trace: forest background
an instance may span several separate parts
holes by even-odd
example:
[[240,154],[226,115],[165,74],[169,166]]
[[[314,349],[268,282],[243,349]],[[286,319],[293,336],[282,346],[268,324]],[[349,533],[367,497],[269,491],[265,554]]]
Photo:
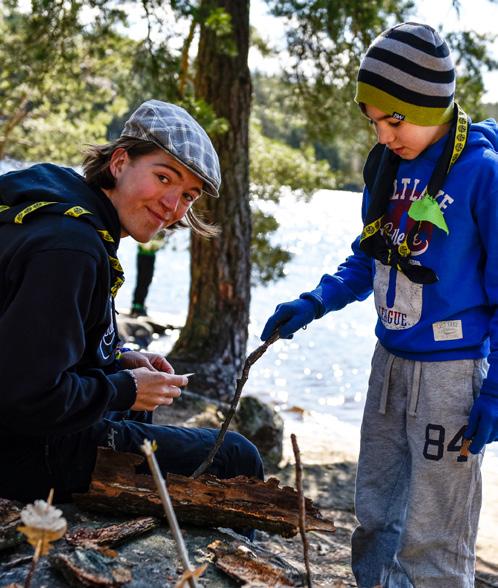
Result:
[[[279,224],[258,205],[267,200],[277,201],[286,186],[308,200],[319,188],[362,190],[361,164],[375,139],[352,99],[359,60],[371,41],[386,27],[414,16],[418,3],[410,0],[257,0],[258,10],[267,9],[276,28],[267,30],[252,26],[250,0],[134,0],[0,0],[0,158],[79,165],[84,145],[115,139],[131,111],[151,97],[183,105],[208,130],[220,155],[223,180],[220,200],[206,199],[200,202],[201,213],[219,225],[222,234],[208,243],[191,236],[191,284],[188,319],[170,356],[177,368],[204,374],[198,381],[206,394],[226,399],[246,353],[251,284],[257,281],[270,283],[282,276],[290,256],[272,237]],[[455,31],[439,25],[455,56],[458,77],[457,99],[474,120],[498,114],[498,104],[486,93],[485,72],[497,70],[496,37],[473,30],[457,17],[467,0],[451,1]],[[265,66],[280,55],[284,55],[278,70]],[[248,57],[250,48],[254,65],[250,72]]]

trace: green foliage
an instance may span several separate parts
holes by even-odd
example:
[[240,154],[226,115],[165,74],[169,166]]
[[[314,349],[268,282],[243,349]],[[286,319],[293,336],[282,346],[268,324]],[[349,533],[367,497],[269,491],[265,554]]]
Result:
[[296,149],[276,140],[264,136],[257,121],[252,121],[250,129],[250,155],[251,197],[253,201],[252,215],[253,233],[251,252],[251,259],[253,266],[253,281],[266,285],[284,276],[285,265],[291,258],[291,254],[271,241],[280,225],[272,215],[265,213],[257,206],[261,200],[278,201],[284,186],[308,200],[319,189],[331,189],[335,187],[335,179],[326,162],[316,160],[311,146]]
[[250,127],[250,169],[252,185],[252,196],[260,199],[278,201],[282,189],[285,185],[302,197],[308,199],[319,189],[335,189],[335,179],[326,162],[316,160],[311,146],[302,146],[296,149],[262,135],[260,127],[255,120]]
[[327,142],[342,133],[354,137],[361,126],[353,100],[356,76],[361,57],[374,38],[389,25],[404,18],[414,6],[412,0],[351,0],[347,2],[338,2],[334,0],[266,0],[273,14],[284,19],[288,49],[292,60],[286,72],[289,81],[295,85],[297,91],[293,95],[295,111],[301,110],[306,121],[306,130],[308,137]]
[[266,285],[285,276],[285,265],[293,257],[290,253],[277,245],[272,245],[271,238],[280,225],[273,216],[265,213],[253,206],[252,217],[253,234],[251,246],[252,279],[254,283]]
[[482,103],[482,99],[485,92],[483,74],[483,69],[492,70],[498,68],[498,61],[490,56],[487,48],[489,43],[495,41],[497,34],[493,36],[478,34],[473,31],[465,31],[458,33],[450,33],[445,37],[452,51],[457,71],[456,98],[465,110],[475,121],[485,117],[485,110]]
[[[0,54],[3,66],[0,72],[0,158],[6,156],[30,160],[49,160],[75,164],[80,162],[83,145],[117,137],[128,114],[147,97],[172,101],[188,109],[211,134],[226,132],[226,121],[217,118],[209,105],[196,99],[190,85],[181,97],[178,92],[179,52],[172,50],[170,36],[152,44],[150,36],[136,42],[117,30],[127,24],[125,11],[110,0],[32,2],[31,11],[20,11],[18,1],[11,0],[0,19]],[[144,0],[141,4],[152,27],[151,11],[160,8],[162,3],[155,0]],[[84,26],[80,23],[82,9],[94,8],[94,20]],[[189,3],[182,3],[182,13],[195,10]],[[171,25],[158,18],[156,25],[171,29]],[[217,14],[214,21],[223,22],[223,14]]]
[[52,2],[32,1],[32,12],[21,12],[17,7],[17,2],[10,2],[0,21],[0,53],[3,65],[0,75],[0,157],[9,156],[34,160],[41,158],[69,162],[79,159],[82,143],[102,139],[113,116],[126,110],[126,103],[120,96],[117,85],[108,74],[114,71],[119,78],[120,65],[127,60],[126,47],[130,48],[133,42],[108,34],[104,38],[97,28],[86,30],[78,21],[79,2]]
[[309,154],[312,146],[314,160],[327,162],[335,178],[335,187],[340,188],[361,190],[363,181],[361,176],[362,162],[374,140],[373,133],[356,105],[352,113],[356,120],[352,127],[358,127],[353,134],[351,131],[336,134],[332,137],[327,136],[315,138],[309,136],[306,117],[306,108],[299,106],[298,90],[295,83],[279,77],[256,74],[253,78],[254,97],[253,102],[253,119],[258,121],[262,135],[281,142],[296,149],[304,148]]
[[[398,22],[408,20],[415,3],[411,0],[350,0],[344,3],[333,0],[265,0],[274,15],[284,20],[291,62],[284,74],[295,90],[288,93],[287,109],[299,113],[304,123],[298,126],[299,138],[315,145],[316,152],[325,156],[337,174],[338,185],[353,186],[362,182],[358,160],[363,160],[375,140],[353,100],[358,67],[362,56],[372,41],[381,31]],[[471,31],[444,34],[453,52],[457,67],[457,98],[475,121],[483,116],[481,101],[484,91],[482,74],[485,69],[495,69],[498,64],[489,54],[488,43],[494,39]],[[453,7],[458,12],[461,2],[454,0]]]

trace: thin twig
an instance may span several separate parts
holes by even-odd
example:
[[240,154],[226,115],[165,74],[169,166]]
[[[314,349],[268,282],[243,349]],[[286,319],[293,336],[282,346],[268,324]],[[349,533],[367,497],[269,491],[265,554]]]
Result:
[[205,472],[209,466],[213,463],[214,458],[223,443],[226,432],[235,413],[242,393],[242,390],[248,378],[251,366],[263,355],[269,346],[279,339],[279,334],[277,330],[270,338],[252,352],[245,360],[241,376],[237,381],[236,391],[226,418],[222,425],[215,443],[210,452],[206,458],[190,477],[195,479]]
[[26,577],[24,584],[24,588],[30,588],[31,584],[32,577],[35,570],[36,566],[38,560],[33,556],[31,560],[31,563],[30,568]]
[[302,468],[300,456],[300,451],[297,442],[296,434],[291,434],[291,439],[296,465],[296,489],[298,494],[299,508],[299,525],[300,533],[303,545],[304,561],[306,569],[307,579],[307,584],[308,588],[312,588],[311,574],[308,549],[309,548],[306,534],[305,517],[305,501],[302,486]]
[[[34,554],[32,558],[30,568],[26,577],[24,585],[24,588],[30,588],[33,575],[38,562],[40,557],[41,550],[43,543],[43,536],[38,542],[36,546]],[[50,505],[52,504],[54,495],[54,488],[51,488],[47,500],[47,504]]]
[[[155,456],[153,448],[149,440],[145,439],[142,446],[142,450],[146,456],[147,460],[159,493],[164,510],[168,520],[169,525],[174,537],[179,555],[185,571],[192,572],[194,571],[189,561],[188,553],[185,545],[181,531],[178,524],[169,493]],[[188,581],[191,588],[197,588],[198,585],[194,577],[190,577]]]

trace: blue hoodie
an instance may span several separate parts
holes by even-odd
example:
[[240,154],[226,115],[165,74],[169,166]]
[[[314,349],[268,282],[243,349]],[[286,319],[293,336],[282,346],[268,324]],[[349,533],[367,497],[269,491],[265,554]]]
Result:
[[[449,229],[449,235],[433,226],[431,235],[419,234],[412,256],[413,260],[434,270],[439,278],[435,284],[424,285],[411,282],[400,272],[369,257],[359,248],[359,236],[352,245],[353,254],[340,266],[334,275],[324,275],[317,288],[304,296],[313,298],[318,308],[318,317],[330,311],[340,309],[350,302],[367,298],[373,290],[378,318],[376,334],[382,345],[394,355],[420,361],[436,361],[488,357],[490,368],[483,389],[498,391],[498,126],[494,120],[490,119],[471,125],[467,146],[451,170],[436,198]],[[413,224],[407,213],[412,201],[421,198],[446,141],[444,136],[413,160],[401,160],[383,227],[395,243],[400,243]],[[369,193],[365,187],[362,210],[364,219],[369,202]]]

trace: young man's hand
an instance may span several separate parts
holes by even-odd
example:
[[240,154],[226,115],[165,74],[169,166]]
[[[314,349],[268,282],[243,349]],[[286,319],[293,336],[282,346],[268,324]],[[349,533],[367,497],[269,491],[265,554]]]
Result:
[[463,437],[467,439],[473,439],[469,449],[471,453],[476,454],[482,450],[485,444],[489,443],[498,439],[498,396],[488,392],[481,392],[474,402],[469,418],[469,423]]
[[145,367],[152,371],[158,371],[170,374],[174,374],[174,369],[164,357],[159,354],[148,352],[126,351],[121,357],[119,361],[123,369],[133,369],[141,367]]
[[160,371],[153,371],[147,367],[141,367],[132,370],[137,386],[137,393],[136,400],[130,410],[142,411],[144,410],[153,411],[161,405],[171,405],[175,399],[181,395],[180,387],[187,385],[188,381],[187,377],[183,375],[168,374]]

